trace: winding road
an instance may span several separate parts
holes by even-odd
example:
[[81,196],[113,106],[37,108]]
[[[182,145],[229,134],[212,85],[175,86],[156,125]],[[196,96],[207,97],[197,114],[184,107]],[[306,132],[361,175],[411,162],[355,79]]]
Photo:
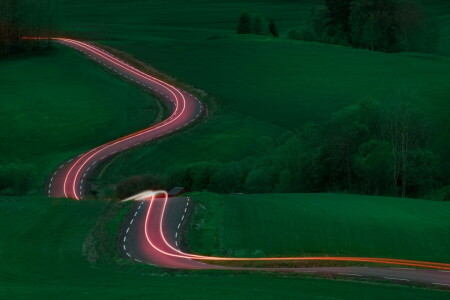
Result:
[[139,70],[104,50],[88,43],[64,38],[54,38],[58,42],[84,53],[90,58],[119,75],[123,78],[136,84],[147,90],[166,103],[171,113],[169,118],[153,126],[99,146],[63,164],[53,174],[48,184],[47,196],[82,199],[90,189],[89,183],[86,179],[93,170],[95,166],[112,157],[131,148],[136,147],[146,142],[151,141],[179,130],[195,121],[203,111],[202,103],[192,95]]
[[[165,191],[146,192],[127,199],[136,201],[121,233],[121,248],[125,256],[134,261],[168,268],[189,269],[220,269],[281,272],[314,273],[341,276],[375,278],[401,283],[415,283],[428,284],[444,288],[450,288],[450,264],[382,258],[344,257],[301,257],[247,258],[213,257],[186,253],[181,250],[182,233],[193,207],[191,198],[169,198]],[[166,103],[171,115],[162,122],[145,129],[99,146],[61,165],[53,174],[48,184],[47,196],[72,198],[78,200],[83,199],[91,188],[87,178],[96,167],[106,160],[129,149],[178,131],[195,121],[201,114],[204,109],[200,101],[190,94],[172,85],[139,70],[104,50],[89,43],[63,38],[54,38],[58,42],[84,53],[90,58],[127,80],[143,87]],[[244,268],[219,266],[212,263],[214,261],[256,261],[303,261],[308,260],[364,262],[383,264],[388,267],[332,267],[310,268]]]

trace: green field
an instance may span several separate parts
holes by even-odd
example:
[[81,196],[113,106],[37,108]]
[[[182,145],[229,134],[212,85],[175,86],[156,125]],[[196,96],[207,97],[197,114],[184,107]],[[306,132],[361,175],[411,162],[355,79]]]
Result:
[[48,180],[51,173],[60,163],[93,147],[151,124],[159,111],[154,98],[137,88],[109,74],[83,56],[66,47],[58,46],[52,55],[1,61],[0,76],[0,109],[2,116],[0,120],[0,164],[29,164],[35,173],[32,183],[33,193],[44,194],[44,182]]
[[[127,177],[150,172],[160,174],[174,166],[206,161],[236,161],[261,152],[258,141],[266,137],[278,137],[287,131],[292,132],[311,120],[322,124],[335,111],[367,97],[376,97],[381,103],[390,103],[392,91],[398,88],[412,89],[422,97],[421,108],[436,130],[435,143],[443,154],[450,148],[450,59],[450,4],[445,0],[422,0],[428,11],[440,20],[442,40],[439,55],[395,54],[376,53],[335,46],[263,37],[234,35],[239,13],[249,10],[274,18],[282,34],[302,24],[312,9],[321,6],[324,0],[247,0],[233,1],[149,0],[117,1],[95,0],[60,0],[57,23],[62,35],[99,42],[126,52],[162,71],[217,97],[218,107],[204,122],[188,130],[125,153],[108,166],[101,179],[106,184],[114,184]],[[129,263],[109,256],[115,251],[114,238],[120,218],[108,221],[106,252],[99,253],[100,262],[90,264],[82,252],[89,244],[87,238],[101,216],[111,204],[98,201],[82,202],[34,197],[0,197],[0,298],[12,299],[91,298],[219,299],[262,298],[349,299],[448,299],[448,292],[402,286],[290,276],[286,278],[264,274],[237,274],[164,270]],[[331,255],[374,256],[449,262],[449,203],[419,200],[332,194],[228,195],[197,193],[193,197],[199,205],[187,236],[191,250],[205,254],[236,255]],[[45,181],[60,162],[95,146],[146,126],[154,121],[158,111],[155,99],[137,88],[109,74],[73,50],[59,46],[51,55],[0,61],[0,166],[12,163],[31,165],[34,171],[30,194],[43,195]]]
[[[450,106],[448,100],[450,93],[450,62],[447,57],[429,55],[376,53],[337,46],[252,36],[235,36],[236,19],[243,10],[250,10],[262,13],[276,20],[282,33],[305,21],[311,9],[322,5],[322,0],[300,1],[236,1],[224,3],[220,1],[175,1],[169,6],[166,1],[151,1],[141,0],[131,3],[122,1],[106,6],[104,0],[86,1],[66,1],[62,2],[60,9],[65,18],[60,22],[63,29],[69,34],[87,39],[93,39],[126,52],[166,73],[206,91],[219,99],[219,109],[208,122],[191,131],[131,152],[122,158],[117,159],[106,174],[105,181],[111,183],[132,175],[166,170],[175,164],[185,165],[189,162],[218,160],[222,162],[241,159],[256,152],[251,146],[261,136],[277,137],[284,131],[299,129],[304,124],[312,121],[320,123],[329,120],[331,113],[368,97],[374,97],[384,104],[393,104],[392,95],[397,89],[409,89],[416,92],[421,98],[420,108],[433,127],[435,133],[434,140],[436,153],[446,153],[450,146]],[[426,9],[440,20],[443,49],[441,53],[445,54],[450,30],[450,7],[445,1],[423,0]],[[217,138],[219,129],[221,140]]]
[[267,256],[350,256],[379,257],[444,262],[450,262],[450,241],[446,238],[450,233],[448,218],[450,211],[450,203],[424,200],[352,195],[324,194],[275,194],[253,195],[221,195],[206,193],[196,193],[191,196],[197,205],[195,214],[187,234],[188,242],[194,252],[205,254],[251,256],[258,253]]
[[[287,298],[308,299],[376,299],[394,297],[398,299],[446,299],[449,292],[401,286],[345,281],[335,281],[320,279],[296,277],[276,277],[260,274],[236,274],[229,276],[216,276],[212,274],[199,272],[192,277],[190,272],[182,271],[160,270],[147,266],[130,264],[105,258],[102,263],[89,264],[82,254],[86,243],[86,239],[101,213],[110,205],[106,202],[93,201],[85,202],[75,202],[71,200],[24,197],[18,198],[0,197],[0,234],[2,238],[0,242],[0,299],[97,299],[101,298],[116,299],[146,298],[165,299],[181,298],[186,299],[242,299],[250,297],[261,299]],[[111,243],[111,249],[116,247]]]

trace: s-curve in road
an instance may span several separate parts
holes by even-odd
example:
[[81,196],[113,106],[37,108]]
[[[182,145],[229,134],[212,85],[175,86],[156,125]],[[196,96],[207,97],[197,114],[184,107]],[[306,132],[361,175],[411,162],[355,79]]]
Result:
[[139,70],[104,50],[91,44],[70,39],[60,38],[54,38],[58,42],[84,53],[90,58],[126,79],[146,89],[166,103],[170,111],[170,116],[162,122],[137,132],[99,146],[63,164],[55,171],[48,184],[47,196],[71,198],[78,200],[85,196],[89,189],[86,178],[93,169],[103,161],[119,153],[179,130],[191,123],[199,117],[203,109],[201,102],[190,94],[168,83],[147,74]]
[[[407,284],[415,283],[431,285],[441,288],[450,288],[450,264],[386,258],[342,257],[297,257],[285,258],[281,257],[263,258],[246,258],[218,257],[187,253],[182,250],[182,235],[193,206],[192,200],[188,197],[169,198],[166,192],[154,192],[148,191],[125,200],[137,200],[123,224],[120,239],[120,248],[125,256],[134,261],[168,268],[189,269],[220,269],[258,271],[290,273],[313,273],[322,275],[368,279],[372,279]],[[213,264],[216,261],[318,261],[331,261],[364,262],[380,264],[380,267],[327,267],[305,268],[254,268],[226,267]]]

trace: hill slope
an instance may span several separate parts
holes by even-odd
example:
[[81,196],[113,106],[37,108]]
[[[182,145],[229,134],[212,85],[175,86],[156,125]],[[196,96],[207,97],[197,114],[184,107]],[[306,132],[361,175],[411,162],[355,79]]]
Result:
[[274,194],[252,195],[222,195],[203,193],[196,193],[191,197],[198,204],[188,234],[188,243],[195,252],[205,254],[250,256],[262,252],[266,256],[294,256],[298,255],[325,256],[350,256],[379,257],[444,262],[450,262],[450,241],[445,238],[450,232],[448,218],[450,211],[450,203],[411,199],[350,195],[326,194]]
[[[116,299],[145,298],[170,299],[182,297],[188,299],[238,299],[252,297],[266,299],[295,297],[301,299],[320,299],[324,297],[332,299],[378,299],[387,295],[395,295],[395,299],[446,299],[448,292],[393,285],[383,286],[367,283],[332,281],[321,279],[291,277],[287,278],[275,278],[261,274],[244,274],[229,276],[213,276],[207,273],[195,273],[195,277],[189,272],[169,270],[159,271],[153,267],[126,263],[122,260],[115,261],[104,255],[102,263],[88,263],[82,254],[88,234],[96,224],[98,217],[112,204],[105,202],[78,202],[62,199],[34,198],[11,198],[1,197],[0,202],[0,286],[0,298],[29,299],[97,299],[101,298]],[[118,220],[110,219],[105,227],[117,230]],[[115,249],[115,245],[110,243],[109,248]]]

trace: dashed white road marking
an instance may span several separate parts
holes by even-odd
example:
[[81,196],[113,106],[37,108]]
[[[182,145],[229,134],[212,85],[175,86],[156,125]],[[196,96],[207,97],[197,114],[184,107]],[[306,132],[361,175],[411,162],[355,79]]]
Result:
[[354,276],[363,276],[363,275],[351,273],[338,273],[339,275]]
[[134,220],[133,218],[130,222],[130,225],[133,224]]
[[301,273],[317,273],[317,271],[311,271],[305,270],[303,271],[302,269]]
[[411,280],[401,278],[387,277],[383,277],[386,279],[393,280],[405,281],[409,281]]
[[431,284],[437,285],[446,286],[450,286],[450,284],[440,283],[433,283]]
[[130,227],[128,227],[126,231],[126,233],[128,233],[130,229]]

